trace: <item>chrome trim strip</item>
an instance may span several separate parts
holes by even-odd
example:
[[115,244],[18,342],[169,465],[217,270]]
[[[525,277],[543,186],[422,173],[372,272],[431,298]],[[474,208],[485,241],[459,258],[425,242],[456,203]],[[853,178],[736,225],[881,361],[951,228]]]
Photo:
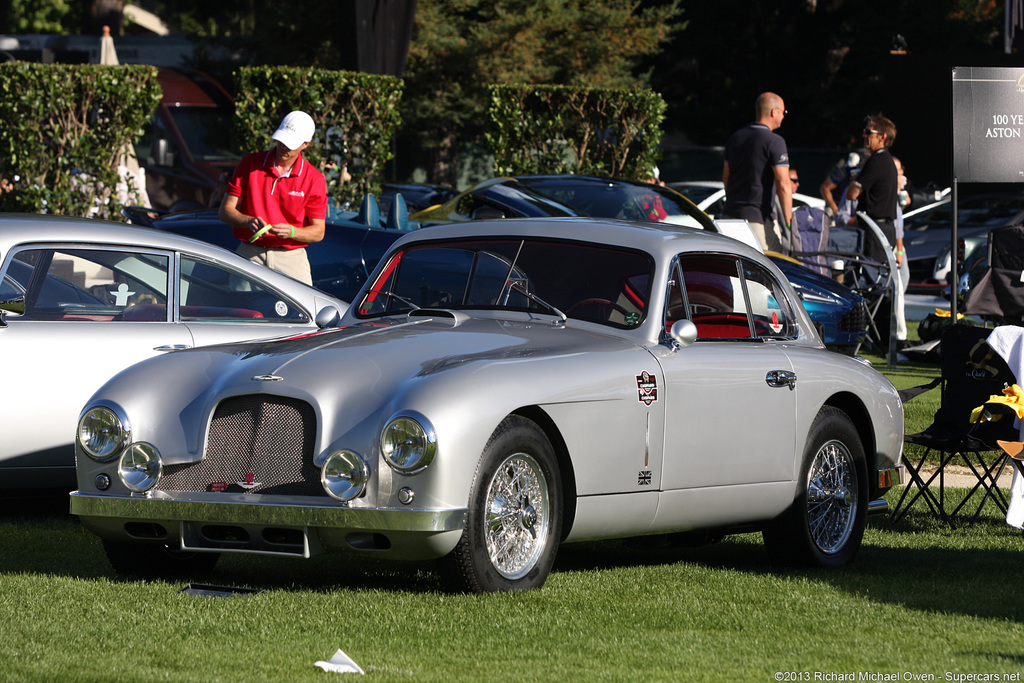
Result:
[[175,521],[200,521],[210,523],[229,523],[268,526],[332,528],[375,531],[439,532],[465,529],[467,509],[463,508],[439,510],[379,509],[352,508],[336,506],[292,505],[269,503],[212,502],[158,499],[151,498],[102,496],[74,491],[71,495],[71,514],[88,517]]

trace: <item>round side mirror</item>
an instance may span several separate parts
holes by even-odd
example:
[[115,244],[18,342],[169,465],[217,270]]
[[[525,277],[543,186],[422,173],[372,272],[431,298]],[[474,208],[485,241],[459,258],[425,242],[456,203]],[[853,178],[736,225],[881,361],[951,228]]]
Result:
[[315,317],[315,322],[318,328],[321,329],[337,327],[340,321],[340,313],[335,306],[326,306],[319,310]]
[[694,343],[698,336],[697,326],[690,319],[680,319],[673,324],[670,330],[670,335],[673,340],[681,346],[685,347]]

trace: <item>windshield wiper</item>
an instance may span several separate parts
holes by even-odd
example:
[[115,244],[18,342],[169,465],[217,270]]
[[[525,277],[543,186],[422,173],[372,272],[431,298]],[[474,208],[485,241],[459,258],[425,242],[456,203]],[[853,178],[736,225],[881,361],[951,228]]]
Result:
[[409,306],[414,310],[418,310],[422,308],[410,300],[389,290],[385,291],[379,289],[376,293],[387,297],[390,299],[395,299]]
[[567,315],[553,305],[543,300],[527,290],[519,280],[512,279],[509,283],[509,288],[521,294],[531,301],[536,303],[548,309],[560,318],[560,322],[564,324],[567,320]]

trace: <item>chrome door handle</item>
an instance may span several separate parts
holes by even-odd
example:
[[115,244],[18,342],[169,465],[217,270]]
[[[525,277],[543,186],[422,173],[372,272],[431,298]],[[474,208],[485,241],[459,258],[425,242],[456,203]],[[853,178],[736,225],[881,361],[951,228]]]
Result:
[[774,387],[784,387],[788,386],[791,389],[795,388],[796,376],[794,372],[783,370],[774,370],[768,372],[765,379],[768,385]]

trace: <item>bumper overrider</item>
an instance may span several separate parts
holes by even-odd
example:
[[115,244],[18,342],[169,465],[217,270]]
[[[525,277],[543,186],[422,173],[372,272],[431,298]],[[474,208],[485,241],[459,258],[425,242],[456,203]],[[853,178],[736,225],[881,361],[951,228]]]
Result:
[[210,552],[234,552],[309,557],[325,550],[372,554],[395,559],[429,559],[443,556],[454,548],[465,526],[466,509],[427,510],[351,508],[328,504],[321,505],[257,502],[190,500],[157,494],[148,496],[114,496],[75,491],[71,493],[71,513],[78,516],[84,526],[104,539],[117,542],[151,542],[191,551]]

